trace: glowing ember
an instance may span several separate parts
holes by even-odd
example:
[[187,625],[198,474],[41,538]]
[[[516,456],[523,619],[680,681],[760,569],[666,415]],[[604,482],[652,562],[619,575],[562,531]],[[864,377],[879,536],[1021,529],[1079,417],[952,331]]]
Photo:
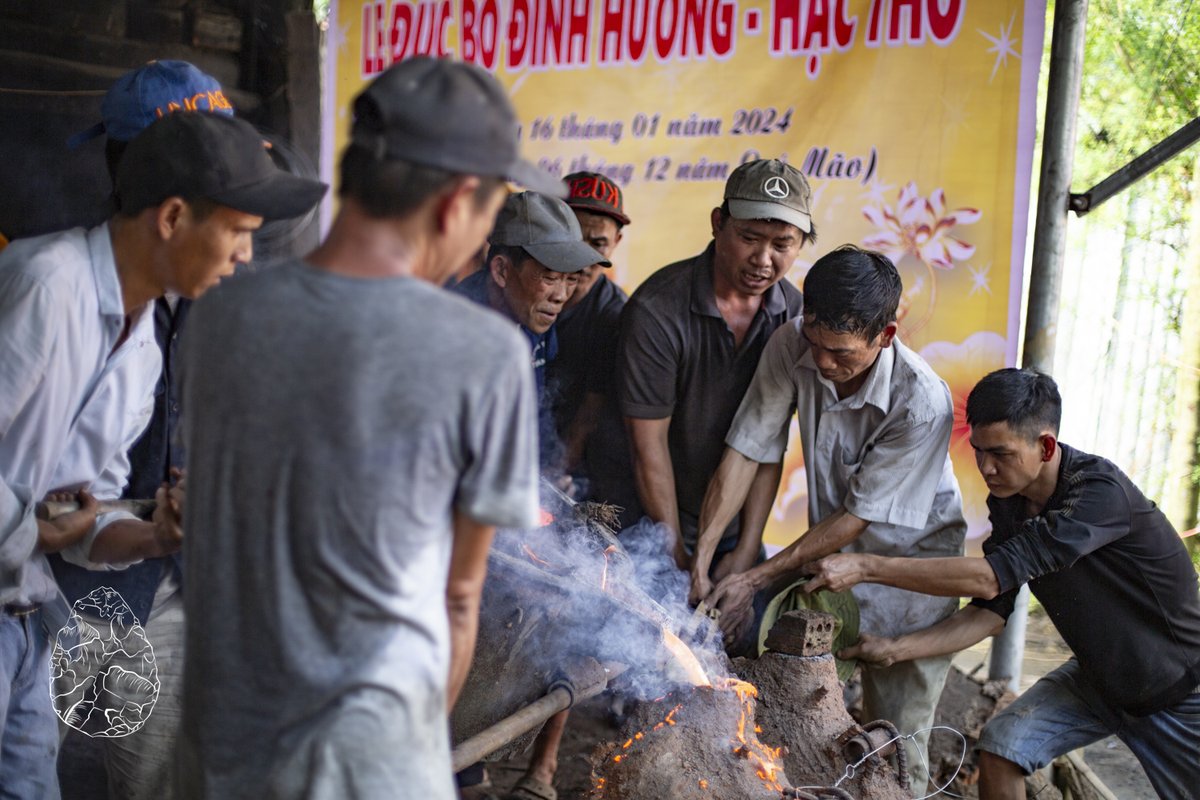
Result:
[[708,782],[703,779],[699,779],[698,784],[700,789],[708,789]]
[[600,581],[600,587],[601,591],[606,591],[607,583],[607,576],[609,564],[609,555],[617,550],[616,545],[610,545],[603,551],[604,561],[602,569]]
[[[782,791],[783,787],[777,778],[782,772],[782,766],[779,761],[781,750],[764,745],[756,736],[746,737],[745,731],[747,718],[752,712],[751,702],[758,696],[755,685],[730,677],[721,684],[721,688],[732,689],[738,696],[741,702],[741,712],[737,724],[736,737],[730,740],[735,754],[750,761],[755,767],[756,774],[771,790]],[[761,729],[756,725],[753,733],[758,733]]]
[[544,527],[553,524],[555,521],[555,517],[548,510],[539,508],[539,518],[538,523],[539,527]]
[[525,554],[535,563],[547,567],[551,567],[551,564],[538,556],[528,545],[523,543],[521,547]]
[[665,647],[674,658],[674,662],[668,664],[667,668],[672,678],[685,680],[693,685],[710,687],[711,683],[704,669],[695,655],[686,644],[670,631],[663,627],[663,639]]

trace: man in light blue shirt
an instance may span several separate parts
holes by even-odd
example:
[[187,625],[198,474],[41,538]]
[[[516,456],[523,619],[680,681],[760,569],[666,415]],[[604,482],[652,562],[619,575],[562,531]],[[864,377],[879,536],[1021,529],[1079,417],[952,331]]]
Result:
[[[0,783],[11,798],[58,797],[55,769],[58,737],[48,686],[48,641],[40,624],[41,606],[58,596],[44,554],[78,544],[92,529],[96,508],[84,494],[82,511],[54,523],[35,520],[32,507],[51,487],[74,424],[83,417],[107,419],[115,453],[127,442],[130,430],[147,422],[139,407],[108,415],[89,413],[95,403],[105,402],[104,376],[125,357],[147,358],[147,375],[157,375],[158,348],[146,344],[143,328],[152,325],[152,301],[167,291],[194,298],[251,257],[251,234],[265,219],[299,215],[320,199],[325,186],[278,171],[251,125],[225,117],[201,113],[169,116],[155,123],[130,144],[117,176],[118,213],[105,225],[14,242],[0,254]],[[163,504],[152,530],[139,529],[133,535],[106,534],[108,554],[90,548],[94,561],[165,554],[179,548],[179,528]]]

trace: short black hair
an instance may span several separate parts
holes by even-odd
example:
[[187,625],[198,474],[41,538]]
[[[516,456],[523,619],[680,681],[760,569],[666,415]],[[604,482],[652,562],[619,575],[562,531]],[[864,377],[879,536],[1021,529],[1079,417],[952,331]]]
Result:
[[[346,149],[341,161],[339,196],[355,200],[369,216],[376,218],[403,217],[415,210],[424,202],[466,176],[437,168],[396,159],[380,159],[364,147],[351,143]],[[479,176],[480,185],[475,193],[476,204],[482,206],[495,190],[504,185],[503,178]]]
[[1050,376],[1033,369],[1006,368],[990,373],[980,380],[968,396],[966,407],[966,417],[969,425],[974,426],[1004,422],[1033,441],[1045,430],[1050,429],[1057,437],[1061,420],[1062,404],[1058,387]]
[[[800,230],[801,242],[801,247],[817,242],[817,227],[814,220],[813,222],[810,217],[810,231],[806,233]],[[725,200],[719,208],[720,220],[721,227],[732,217],[729,209],[728,200]],[[773,222],[782,220],[768,219],[762,221]]]
[[895,321],[902,290],[902,281],[894,264],[883,254],[846,244],[819,258],[806,275],[803,285],[804,305],[803,312],[806,318],[813,315],[815,323],[835,332],[862,335],[870,342],[889,324]]
[[525,260],[532,259],[532,256],[519,245],[491,245],[488,250],[486,263],[489,269],[491,262],[495,257],[500,256],[507,258],[518,270]]

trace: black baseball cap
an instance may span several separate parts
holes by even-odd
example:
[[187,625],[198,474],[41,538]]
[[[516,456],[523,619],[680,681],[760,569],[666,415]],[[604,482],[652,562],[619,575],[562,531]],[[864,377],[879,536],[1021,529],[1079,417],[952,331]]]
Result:
[[489,72],[469,63],[426,57],[416,57],[391,66],[367,86],[354,100],[354,120],[351,133],[353,143],[374,154],[377,159],[396,159],[461,174],[498,177],[510,180],[532,190],[558,197],[566,195],[565,186],[547,172],[520,158],[518,137],[519,121],[502,85]]
[[564,201],[555,197],[529,191],[509,195],[497,216],[496,223],[488,242],[493,245],[519,246],[542,265],[556,272],[576,273],[596,263],[608,268],[612,263],[582,240],[582,233],[577,218]]
[[262,137],[248,122],[231,117],[203,112],[170,114],[156,121],[130,143],[118,167],[115,192],[119,209],[125,214],[134,214],[159,204],[173,195],[189,199],[204,198],[233,209],[272,220],[295,217],[307,211],[320,201],[327,188],[324,183],[293,175],[278,168],[269,155]]

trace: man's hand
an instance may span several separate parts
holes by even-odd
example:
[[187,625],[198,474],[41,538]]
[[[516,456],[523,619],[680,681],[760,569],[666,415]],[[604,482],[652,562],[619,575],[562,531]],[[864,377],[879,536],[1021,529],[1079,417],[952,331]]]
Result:
[[693,607],[697,606],[701,601],[705,601],[713,591],[714,585],[707,575],[699,574],[692,571],[689,593],[689,604]]
[[727,642],[740,640],[746,628],[754,621],[753,600],[756,589],[752,581],[746,573],[739,573],[728,577],[720,582],[709,596],[707,602],[709,606],[720,611],[719,623]]
[[827,589],[831,591],[844,591],[866,580],[869,558],[868,554],[846,553],[836,553],[804,565],[803,571],[813,577],[803,586],[804,593],[811,594],[821,589]]
[[[83,539],[94,525],[99,505],[95,498],[85,490],[81,490],[67,499],[76,499],[80,506],[78,510],[61,515],[50,521],[38,519],[38,550],[44,553],[55,553]],[[60,493],[55,497],[62,497]]]
[[162,555],[169,555],[179,551],[183,541],[182,519],[184,503],[186,499],[186,480],[181,474],[174,487],[164,482],[156,492],[156,506],[152,516],[155,542]]
[[889,667],[898,660],[895,646],[896,640],[884,637],[879,637],[861,633],[859,642],[836,653],[837,657],[844,660],[858,659],[879,667]]

